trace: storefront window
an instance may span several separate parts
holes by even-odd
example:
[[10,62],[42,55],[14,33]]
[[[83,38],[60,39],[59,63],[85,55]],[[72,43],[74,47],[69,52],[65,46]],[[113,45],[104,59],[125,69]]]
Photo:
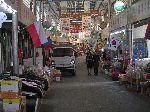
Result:
[[133,60],[139,59],[148,58],[148,53],[147,42],[143,39],[145,38],[137,38],[133,40]]

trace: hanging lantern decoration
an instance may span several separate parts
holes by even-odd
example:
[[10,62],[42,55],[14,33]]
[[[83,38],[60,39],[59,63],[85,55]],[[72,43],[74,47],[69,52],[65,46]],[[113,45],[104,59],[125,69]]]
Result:
[[117,12],[122,12],[125,8],[125,4],[121,1],[116,1],[116,3],[114,5],[114,10]]

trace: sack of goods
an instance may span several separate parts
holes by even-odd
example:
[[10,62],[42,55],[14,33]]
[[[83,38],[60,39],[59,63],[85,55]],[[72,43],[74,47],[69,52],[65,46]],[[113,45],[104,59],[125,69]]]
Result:
[[60,70],[54,69],[52,71],[53,80],[56,81],[61,81],[62,77]]

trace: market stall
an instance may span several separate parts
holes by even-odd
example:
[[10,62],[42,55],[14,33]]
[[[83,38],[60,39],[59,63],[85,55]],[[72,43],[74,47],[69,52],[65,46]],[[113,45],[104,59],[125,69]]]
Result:
[[7,111],[9,112],[13,110],[15,111],[24,112],[36,112],[39,107],[41,103],[41,99],[46,95],[47,91],[50,91],[51,89],[51,82],[54,81],[61,81],[61,72],[53,68],[47,66],[43,67],[39,64],[35,66],[23,66],[19,68],[22,69],[18,71],[23,74],[17,75],[12,74],[11,69],[11,68],[8,69],[0,75],[0,106],[2,110],[0,111]]
[[150,95],[150,81],[149,83],[150,79],[150,63],[149,59],[145,59],[141,60],[136,60],[136,64],[135,65],[131,65],[129,64],[128,66],[125,74],[119,74],[119,80],[120,84],[125,84],[126,86],[127,87],[136,91],[143,95]]

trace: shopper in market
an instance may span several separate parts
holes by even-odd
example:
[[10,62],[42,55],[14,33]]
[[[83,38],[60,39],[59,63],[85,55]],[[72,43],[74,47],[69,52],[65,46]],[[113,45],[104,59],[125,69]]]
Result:
[[88,75],[91,75],[91,71],[93,66],[93,57],[91,53],[92,52],[88,52],[86,58],[87,65]]
[[98,53],[98,51],[96,51],[93,56],[93,60],[94,68],[94,75],[97,76],[98,74],[98,69],[99,65],[100,57]]

